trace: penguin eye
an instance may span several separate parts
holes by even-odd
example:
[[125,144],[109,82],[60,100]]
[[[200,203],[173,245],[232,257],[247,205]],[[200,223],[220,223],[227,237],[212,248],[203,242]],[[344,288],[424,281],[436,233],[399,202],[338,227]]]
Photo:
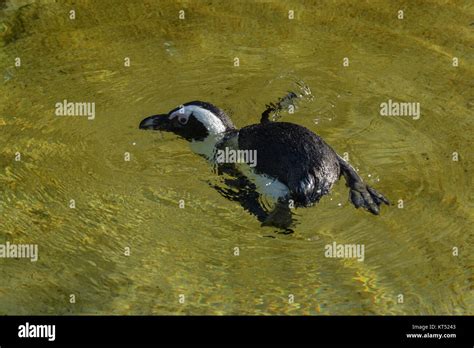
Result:
[[179,116],[178,118],[178,122],[182,125],[184,125],[188,122],[188,118],[184,116]]

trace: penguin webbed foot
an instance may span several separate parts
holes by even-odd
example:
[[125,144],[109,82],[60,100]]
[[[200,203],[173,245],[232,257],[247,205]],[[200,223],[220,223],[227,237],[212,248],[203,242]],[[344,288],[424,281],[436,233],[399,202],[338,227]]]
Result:
[[370,212],[375,215],[378,215],[380,211],[379,206],[383,203],[390,206],[390,203],[384,196],[368,185],[361,181],[358,181],[353,183],[350,187],[350,199],[356,208],[362,207]]

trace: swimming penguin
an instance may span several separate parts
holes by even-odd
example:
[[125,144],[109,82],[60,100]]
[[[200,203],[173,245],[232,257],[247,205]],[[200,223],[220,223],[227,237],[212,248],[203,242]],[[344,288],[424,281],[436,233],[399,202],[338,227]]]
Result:
[[[174,133],[190,142],[193,151],[205,157],[211,162],[216,163],[218,154],[223,155],[223,149],[237,151],[251,151],[256,154],[256,160],[253,167],[247,163],[219,163],[219,174],[230,174],[233,179],[227,179],[226,184],[238,187],[239,191],[213,186],[227,197],[240,202],[244,208],[256,216],[263,224],[288,229],[291,224],[291,213],[289,207],[308,207],[319,201],[322,196],[328,194],[335,182],[343,175],[350,190],[350,199],[356,208],[363,207],[374,215],[379,215],[379,207],[382,203],[389,204],[388,200],[374,189],[365,184],[356,171],[316,134],[303,126],[286,122],[273,122],[269,120],[270,113],[282,109],[283,102],[297,96],[291,93],[285,98],[280,99],[277,104],[270,104],[262,114],[260,123],[237,129],[230,118],[224,111],[209,103],[200,101],[192,101],[175,108],[168,113],[147,117],[140,122],[139,129],[166,131]],[[260,195],[266,195],[275,201],[274,209],[269,212],[260,203]]]

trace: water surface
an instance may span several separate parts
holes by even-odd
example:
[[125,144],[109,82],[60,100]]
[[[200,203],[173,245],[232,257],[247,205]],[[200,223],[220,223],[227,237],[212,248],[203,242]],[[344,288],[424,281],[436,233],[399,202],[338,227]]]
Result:
[[[473,212],[472,173],[474,7],[470,1],[393,2],[385,1],[288,2],[278,1],[9,1],[0,3],[0,196],[0,243],[37,243],[40,260],[0,259],[0,314],[473,314],[472,239]],[[206,161],[191,152],[187,143],[172,136],[137,130],[139,121],[147,115],[162,113],[190,100],[206,100],[228,111],[238,128],[258,121],[265,105],[298,88],[298,83],[309,87],[310,93],[298,102],[295,114],[281,113],[282,120],[301,124],[318,133],[340,154],[346,152],[363,179],[396,203],[376,216],[355,208],[348,202],[348,190],[342,179],[316,207],[296,210],[298,224],[293,235],[276,234],[272,228],[264,227],[237,204],[224,198],[207,184],[215,176]],[[421,119],[379,116],[380,104],[388,100],[421,103]],[[324,247],[332,242],[365,244],[365,260],[324,258]],[[96,103],[96,118],[55,116],[55,104],[64,100]],[[459,57],[459,67],[453,67],[452,57]],[[404,10],[404,20],[397,19],[398,10]],[[343,67],[343,57],[349,57],[349,67]],[[71,293],[76,295],[76,304],[69,303]],[[70,199],[75,199],[76,209],[69,208]],[[459,161],[452,161],[453,152],[459,153]],[[185,209],[178,208],[179,200],[185,200]],[[14,66],[16,57],[21,58],[21,67]],[[75,9],[76,19],[69,19],[70,11]],[[289,10],[294,10],[295,19],[288,19]],[[184,9],[185,19],[179,20],[179,11]],[[130,153],[130,161],[123,160],[126,152]],[[22,161],[14,161],[18,151]],[[123,65],[128,56],[130,67]]]

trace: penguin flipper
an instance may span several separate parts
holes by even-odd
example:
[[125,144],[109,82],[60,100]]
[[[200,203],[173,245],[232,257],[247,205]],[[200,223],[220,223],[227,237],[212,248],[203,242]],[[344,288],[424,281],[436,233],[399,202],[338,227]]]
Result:
[[270,122],[269,117],[271,113],[275,112],[275,113],[289,106],[289,105],[293,105],[292,100],[299,97],[298,96],[297,94],[293,92],[288,92],[288,94],[283,97],[278,99],[279,100],[275,103],[276,104],[272,103],[266,105],[266,110],[262,113],[260,121],[262,124]]
[[291,228],[294,224],[293,215],[291,211],[287,200],[279,200],[276,204],[274,208],[268,215],[264,221],[262,222],[262,226],[270,226],[275,227],[282,230],[284,234],[289,234],[295,232]]
[[225,186],[210,183],[211,186],[224,197],[232,201],[238,202],[247,212],[256,217],[262,226],[271,226],[280,229],[283,234],[293,233],[293,230],[289,227],[293,226],[294,221],[292,212],[290,211],[288,199],[279,200],[271,211],[261,205],[261,196],[257,191],[255,185],[234,166],[230,164],[220,164],[217,168],[217,173],[221,176],[226,176],[223,180]]
[[260,196],[256,190],[255,185],[244,176],[231,164],[220,164],[217,168],[217,172],[219,176],[226,176],[223,180],[224,186],[212,183],[209,184],[220,194],[227,199],[237,202],[244,208],[244,210],[253,215],[261,222],[265,221],[268,216],[268,212],[261,206],[259,199]]

